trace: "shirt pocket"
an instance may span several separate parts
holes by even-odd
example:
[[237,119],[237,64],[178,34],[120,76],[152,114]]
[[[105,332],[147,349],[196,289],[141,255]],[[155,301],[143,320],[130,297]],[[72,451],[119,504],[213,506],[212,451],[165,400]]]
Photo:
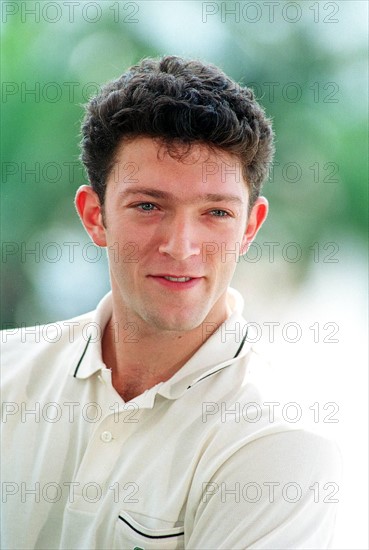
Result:
[[[162,527],[162,522],[156,528],[152,527],[158,520],[142,516],[133,518],[131,514],[121,510],[116,523],[114,537],[114,550],[165,550],[184,549],[184,531],[183,526],[174,526]],[[142,524],[146,520],[146,525]]]

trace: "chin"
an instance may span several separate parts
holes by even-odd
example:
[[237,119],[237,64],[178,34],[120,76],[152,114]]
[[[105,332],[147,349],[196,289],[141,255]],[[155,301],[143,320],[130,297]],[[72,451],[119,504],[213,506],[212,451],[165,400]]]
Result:
[[191,318],[177,317],[173,317],[171,320],[168,315],[167,317],[155,315],[149,316],[145,319],[151,326],[153,326],[159,330],[165,331],[180,332],[190,331],[195,329],[199,327],[205,318],[206,316],[205,314],[199,319],[194,318],[191,314]]

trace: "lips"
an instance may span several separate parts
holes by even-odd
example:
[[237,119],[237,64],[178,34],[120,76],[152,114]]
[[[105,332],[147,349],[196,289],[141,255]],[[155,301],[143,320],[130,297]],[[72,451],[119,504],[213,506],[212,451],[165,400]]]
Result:
[[186,282],[192,279],[193,278],[185,276],[181,277],[165,276],[164,277],[165,279],[174,282]]
[[176,274],[161,273],[157,274],[149,275],[152,277],[159,277],[163,278],[177,282],[183,282],[187,281],[191,279],[197,279],[202,277],[197,275],[183,274]]
[[175,274],[158,274],[156,275],[149,275],[148,277],[159,283],[169,289],[177,290],[180,289],[188,289],[193,287],[200,283],[203,278],[198,276],[194,277],[190,275],[186,274],[185,275],[181,274],[173,275]]

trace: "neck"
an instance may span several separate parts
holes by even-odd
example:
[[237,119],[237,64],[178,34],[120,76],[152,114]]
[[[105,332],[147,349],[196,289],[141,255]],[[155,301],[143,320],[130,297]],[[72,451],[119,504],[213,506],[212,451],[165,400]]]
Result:
[[207,331],[204,335],[203,324],[189,331],[178,332],[154,330],[146,325],[142,319],[135,322],[127,322],[127,312],[118,310],[113,308],[113,314],[105,329],[102,344],[102,350],[103,360],[107,367],[112,370],[112,384],[125,402],[129,401],[160,382],[164,382],[173,376],[217,329],[226,318],[229,312],[225,310],[224,315],[215,322],[207,322]]

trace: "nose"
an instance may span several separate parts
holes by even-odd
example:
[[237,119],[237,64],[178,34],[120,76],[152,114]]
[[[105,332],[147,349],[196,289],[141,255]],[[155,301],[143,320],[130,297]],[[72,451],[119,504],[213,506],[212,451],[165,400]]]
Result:
[[159,253],[169,255],[176,260],[184,260],[192,256],[200,255],[201,249],[199,242],[199,238],[196,232],[195,221],[188,216],[183,215],[173,216],[173,219],[165,224],[165,228],[163,228],[163,234],[159,248]]

